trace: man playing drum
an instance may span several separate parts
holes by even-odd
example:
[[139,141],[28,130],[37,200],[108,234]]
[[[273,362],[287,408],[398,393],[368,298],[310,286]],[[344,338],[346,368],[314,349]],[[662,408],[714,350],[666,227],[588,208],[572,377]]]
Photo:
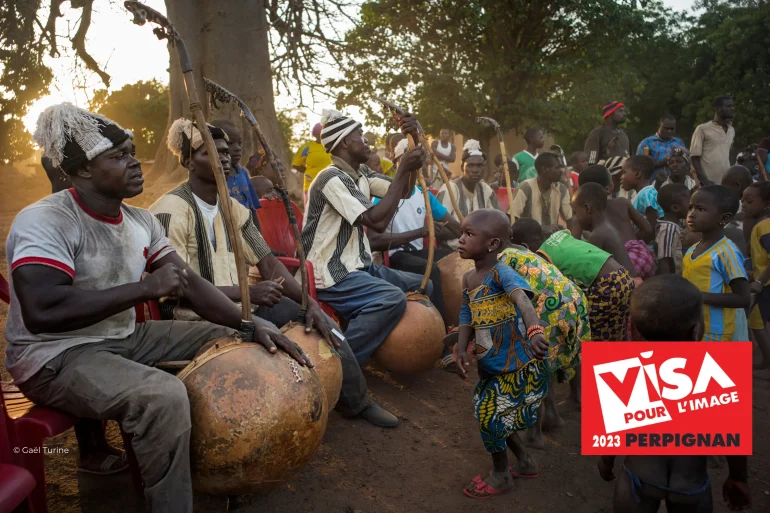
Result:
[[[365,362],[398,324],[407,308],[406,292],[420,288],[422,276],[386,268],[372,263],[371,252],[364,226],[380,232],[385,231],[401,200],[411,196],[425,157],[422,147],[409,151],[402,157],[393,179],[373,172],[363,164],[369,159],[370,150],[360,123],[335,111],[324,111],[321,139],[326,149],[332,156],[332,164],[318,174],[310,187],[301,240],[308,259],[313,264],[318,299],[328,304],[349,322],[345,335],[359,363]],[[411,115],[404,115],[399,123],[404,134],[417,133],[418,123]],[[373,206],[370,196],[380,197],[381,201]],[[430,296],[433,288],[429,282],[426,293]]]
[[[176,377],[152,366],[162,360],[190,360],[204,343],[219,337],[235,335],[242,324],[240,310],[222,293],[187,267],[170,245],[159,222],[147,211],[122,203],[142,192],[143,180],[139,162],[134,158],[130,133],[108,119],[65,103],[49,108],[40,116],[34,138],[54,166],[72,177],[72,188],[47,197],[21,211],[13,222],[6,247],[11,276],[11,303],[6,330],[8,343],[6,365],[22,392],[33,401],[80,417],[117,420],[133,437],[132,443],[145,485],[145,497],[152,512],[191,512],[192,504],[189,447],[191,423],[186,388]],[[192,309],[209,322],[154,321],[136,324],[134,305],[164,297],[185,298]],[[312,365],[299,347],[270,326],[257,326],[255,341],[275,352],[278,345],[302,364]],[[151,273],[145,280],[139,281],[146,270]]]
[[[233,250],[230,246],[223,217],[220,208],[215,178],[199,129],[191,120],[179,119],[171,125],[167,139],[169,148],[189,171],[189,180],[161,197],[150,209],[164,228],[172,246],[189,266],[233,301],[241,300],[237,277],[237,264]],[[249,265],[256,265],[265,280],[249,287],[255,315],[280,327],[297,320],[301,310],[302,292],[300,285],[288,270],[273,254],[254,223],[250,211],[233,198],[228,198],[238,234],[241,236],[245,259]],[[335,345],[342,361],[343,383],[337,409],[345,416],[360,416],[380,427],[396,427],[399,419],[386,411],[369,396],[365,379],[357,361],[347,342],[332,335],[331,329],[336,327],[312,298],[309,298],[305,325],[309,328],[315,326],[328,342]],[[210,127],[223,169],[227,172],[231,168],[227,134],[220,128]],[[176,302],[166,301],[160,306],[164,318],[198,320],[197,316]]]

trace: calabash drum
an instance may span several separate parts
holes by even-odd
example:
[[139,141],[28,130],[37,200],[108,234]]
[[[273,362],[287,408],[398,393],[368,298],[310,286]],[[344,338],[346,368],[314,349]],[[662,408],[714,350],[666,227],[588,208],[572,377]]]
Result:
[[443,319],[438,311],[432,304],[427,296],[411,291],[407,296],[407,309],[399,323],[375,352],[372,358],[389,370],[401,374],[412,374],[432,368],[443,352],[443,338],[446,332]]
[[459,324],[459,318],[462,301],[462,281],[464,274],[473,269],[475,265],[473,260],[469,259],[462,259],[457,252],[453,252],[437,262],[441,277],[442,297],[444,310],[447,317],[447,323],[456,326]]
[[329,345],[317,330],[313,329],[310,333],[305,333],[305,326],[299,323],[292,322],[284,326],[281,331],[285,336],[300,346],[313,362],[315,371],[320,379],[326,394],[328,409],[332,410],[337,404],[342,385],[343,378],[341,360],[339,356]]
[[282,351],[272,355],[260,345],[241,341],[235,338],[221,338],[206,344],[195,359],[177,375],[187,388],[191,409],[192,432],[191,441],[191,457],[193,484],[197,491],[213,494],[242,495],[262,491],[287,481],[309,461],[321,442],[328,421],[328,407],[321,382],[316,373],[302,366]]

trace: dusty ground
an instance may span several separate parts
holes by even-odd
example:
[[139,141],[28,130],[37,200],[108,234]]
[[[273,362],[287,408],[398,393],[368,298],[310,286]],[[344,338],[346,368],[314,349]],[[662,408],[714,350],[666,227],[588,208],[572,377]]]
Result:
[[[345,420],[333,412],[322,447],[308,467],[291,482],[265,495],[243,498],[229,508],[245,512],[320,513],[412,513],[509,512],[590,513],[611,511],[612,485],[601,480],[596,472],[594,458],[579,456],[579,414],[565,414],[566,426],[557,432],[546,434],[546,450],[533,451],[540,468],[540,478],[518,481],[515,493],[486,501],[471,501],[461,491],[474,475],[490,471],[491,462],[482,447],[471,405],[472,385],[439,370],[432,370],[414,378],[389,379],[373,369],[367,369],[367,377],[371,391],[378,401],[403,419],[401,426],[393,430],[379,429],[359,420]],[[77,474],[76,469],[76,444],[71,431],[46,442],[48,447],[67,447],[70,454],[46,456],[49,509],[54,513],[97,512],[126,513],[143,511],[143,500],[134,493],[128,473],[102,478]],[[754,381],[754,455],[750,460],[750,484],[755,511],[770,511],[770,437],[766,436],[770,423],[770,381],[765,374]],[[197,496],[196,511],[217,513],[229,510],[227,500],[219,497]],[[20,200],[14,197],[12,209],[6,201],[0,202],[0,237],[4,240]],[[713,470],[717,513],[729,511],[721,499],[720,487],[727,473],[725,467]],[[4,361],[5,339],[0,336],[0,366],[5,380]],[[0,332],[4,331],[7,306],[0,303]],[[113,425],[110,433],[117,446],[119,438]],[[7,270],[3,251],[0,269],[5,274]],[[557,391],[561,398],[567,393],[563,386]]]

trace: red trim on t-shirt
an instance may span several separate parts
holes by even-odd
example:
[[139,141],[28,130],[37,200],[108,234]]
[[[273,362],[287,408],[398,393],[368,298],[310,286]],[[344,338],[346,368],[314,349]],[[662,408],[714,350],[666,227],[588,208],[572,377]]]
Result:
[[146,264],[146,269],[149,273],[149,269],[151,265],[154,261],[159,255],[159,254],[167,248],[168,248],[172,247],[170,245],[166,245],[149,257]]
[[13,262],[11,269],[11,273],[17,268],[24,265],[32,264],[43,265],[51,267],[66,273],[74,280],[75,276],[75,271],[67,265],[59,261],[53,259],[42,257],[25,257]]
[[81,209],[91,217],[99,221],[104,223],[116,225],[121,223],[123,219],[122,209],[118,217],[110,217],[104,216],[95,212],[88,207],[82,200],[79,195],[76,189],[74,187],[68,189],[74,199]]

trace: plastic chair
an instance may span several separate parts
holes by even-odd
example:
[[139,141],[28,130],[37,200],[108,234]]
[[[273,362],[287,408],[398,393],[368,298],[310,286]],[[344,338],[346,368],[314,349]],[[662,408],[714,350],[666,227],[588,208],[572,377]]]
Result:
[[[502,211],[507,214],[509,211],[509,201],[506,187],[502,187],[498,188],[495,192]],[[512,191],[515,196],[516,193],[516,189],[512,187]]]
[[[260,202],[262,207],[256,211],[260,224],[262,235],[270,248],[285,254],[291,257],[295,256],[296,250],[295,240],[283,202],[279,199],[267,200],[262,199]],[[303,215],[298,206],[292,202],[292,208],[294,212],[300,233],[302,229]]]
[[1,273],[0,275],[0,300],[8,304],[10,303],[10,297],[9,284],[5,278]]
[[5,513],[29,511],[29,498],[36,485],[35,480],[30,472],[13,464],[13,457],[6,424],[5,415],[0,415],[0,513]]

